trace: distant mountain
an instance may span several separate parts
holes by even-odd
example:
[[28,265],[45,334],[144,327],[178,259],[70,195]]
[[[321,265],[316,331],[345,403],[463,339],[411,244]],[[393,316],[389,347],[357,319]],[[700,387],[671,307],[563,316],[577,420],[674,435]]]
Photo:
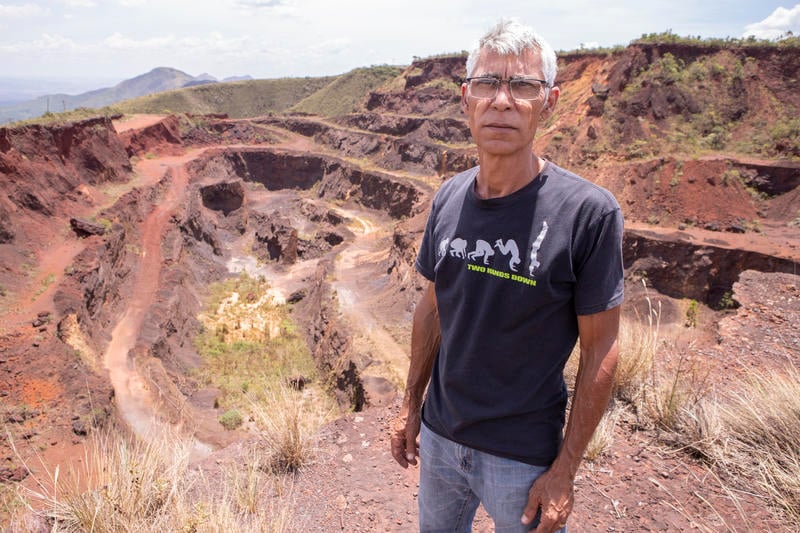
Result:
[[53,78],[19,77],[0,74],[0,107],[5,107],[31,100],[43,95],[56,93],[77,94],[100,87],[107,86],[118,81],[100,76],[95,76],[91,78]]
[[253,80],[252,76],[248,75],[243,75],[245,76],[235,76],[227,77],[222,80],[223,82],[240,81],[246,81]]
[[181,88],[185,88],[190,87],[201,85],[212,84],[218,83],[218,81],[217,80],[205,79],[196,79],[188,82],[181,87]]
[[149,72],[121,82],[115,86],[91,91],[76,95],[60,94],[53,94],[22,102],[0,108],[0,124],[37,117],[47,112],[59,112],[73,110],[81,107],[92,108],[100,108],[114,103],[123,100],[198,84],[213,83],[217,82],[216,78],[205,73],[195,77],[176,69],[165,67],[158,67]]

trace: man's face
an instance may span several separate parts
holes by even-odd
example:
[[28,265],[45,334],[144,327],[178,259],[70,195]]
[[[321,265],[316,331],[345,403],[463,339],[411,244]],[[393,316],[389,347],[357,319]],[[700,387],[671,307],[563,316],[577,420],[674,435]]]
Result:
[[[510,155],[523,150],[531,151],[536,131],[541,120],[545,119],[551,114],[558,97],[558,88],[552,88],[549,92],[547,107],[545,103],[546,91],[543,89],[539,98],[534,100],[516,100],[512,97],[507,83],[502,83],[493,99],[482,99],[471,96],[467,83],[462,85],[462,108],[467,116],[473,138],[481,151],[494,155]],[[487,76],[505,79],[520,77],[528,77],[544,79],[540,54],[527,50],[521,56],[509,55],[501,55],[489,50],[483,50],[471,76]]]

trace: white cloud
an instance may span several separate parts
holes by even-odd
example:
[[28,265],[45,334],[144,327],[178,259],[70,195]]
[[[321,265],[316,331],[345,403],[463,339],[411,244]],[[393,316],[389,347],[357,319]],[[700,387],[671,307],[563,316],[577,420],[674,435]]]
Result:
[[312,44],[308,46],[308,51],[315,54],[326,55],[338,54],[346,50],[351,44],[351,39],[342,37],[344,38],[336,38]]
[[752,36],[762,39],[774,39],[779,38],[784,35],[789,31],[795,34],[800,33],[800,3],[789,9],[782,7],[778,7],[770,16],[759,22],[747,25],[745,29],[744,37]]
[[68,7],[89,8],[98,6],[93,0],[63,0],[63,3]]
[[281,7],[287,4],[287,0],[235,0],[235,3],[239,5],[244,7],[267,8]]
[[119,4],[124,7],[137,7],[146,4],[148,0],[119,0]]
[[126,37],[117,32],[103,40],[106,46],[113,49],[124,50],[136,50],[157,49],[174,43],[175,37],[172,35],[141,40],[137,40]]
[[48,14],[49,10],[41,8],[39,5],[33,4],[14,5],[12,4],[0,4],[0,18],[19,18],[36,17],[36,16]]
[[58,34],[52,35],[45,33],[40,38],[33,41],[25,42],[16,42],[8,44],[0,44],[0,51],[5,51],[15,53],[31,52],[56,51],[61,52],[71,50],[80,50],[82,47],[70,39]]

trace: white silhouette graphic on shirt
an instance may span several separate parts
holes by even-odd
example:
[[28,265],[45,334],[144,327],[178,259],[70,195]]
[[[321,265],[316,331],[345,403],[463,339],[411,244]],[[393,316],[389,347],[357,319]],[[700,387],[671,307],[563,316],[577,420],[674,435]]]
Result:
[[466,258],[466,253],[467,241],[460,238],[456,238],[451,241],[450,246],[450,255],[455,257]]
[[517,272],[517,266],[520,262],[519,250],[516,242],[512,239],[507,240],[504,245],[502,239],[496,239],[495,246],[501,254],[506,255],[511,254],[511,257],[509,261],[509,267],[513,272]]
[[489,265],[489,258],[495,254],[491,246],[488,242],[484,240],[478,239],[476,243],[476,247],[474,251],[473,251],[468,254],[468,259],[473,260],[477,257],[483,257],[483,261],[484,265]]
[[439,257],[443,257],[446,256],[448,250],[449,240],[448,238],[445,238],[441,240],[439,247],[438,253]]
[[535,270],[540,266],[540,262],[537,260],[538,252],[544,240],[548,230],[548,225],[546,221],[544,221],[540,232],[531,247],[530,257],[529,274],[530,277],[534,277]]

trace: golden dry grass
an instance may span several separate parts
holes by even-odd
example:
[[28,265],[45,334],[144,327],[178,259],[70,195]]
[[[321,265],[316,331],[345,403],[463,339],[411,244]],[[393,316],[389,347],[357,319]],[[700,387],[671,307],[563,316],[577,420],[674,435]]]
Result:
[[722,403],[719,409],[722,430],[713,442],[712,455],[730,468],[738,470],[754,481],[797,522],[800,523],[800,443],[800,372],[791,365],[784,373],[754,373]]
[[295,515],[291,483],[275,475],[256,454],[249,456],[245,465],[233,464],[221,484],[216,480],[207,479],[202,470],[190,467],[189,459],[191,442],[174,435],[142,440],[129,438],[118,428],[94,435],[83,462],[66,472],[57,467],[53,470],[34,471],[36,487],[20,494],[26,508],[18,509],[9,531],[22,532],[34,531],[114,533],[128,531],[160,533],[167,531],[206,532],[255,531],[280,532],[297,530],[300,518]]

